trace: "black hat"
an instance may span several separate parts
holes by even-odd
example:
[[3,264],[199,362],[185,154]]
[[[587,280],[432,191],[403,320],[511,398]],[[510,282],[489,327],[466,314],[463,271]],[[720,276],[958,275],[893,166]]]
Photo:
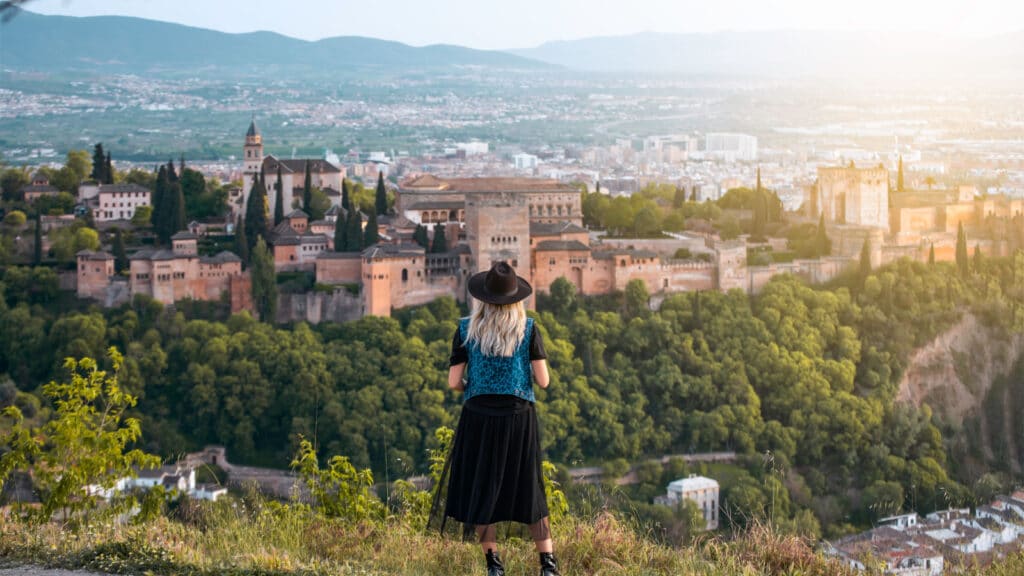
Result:
[[529,296],[532,292],[532,288],[526,280],[516,275],[515,270],[505,261],[494,262],[490,270],[472,275],[468,282],[468,289],[471,295],[481,301],[493,304],[504,305],[518,302]]

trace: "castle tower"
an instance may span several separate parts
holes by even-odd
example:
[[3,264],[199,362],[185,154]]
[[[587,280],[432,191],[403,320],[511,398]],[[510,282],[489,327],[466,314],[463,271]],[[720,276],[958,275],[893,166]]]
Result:
[[248,175],[253,175],[258,173],[262,167],[263,159],[263,149],[262,138],[259,129],[256,127],[254,117],[246,134],[244,149],[244,168],[243,172]]
[[[470,274],[487,269],[496,261],[506,261],[514,267],[519,275],[532,282],[530,254],[530,223],[528,199],[525,194],[513,192],[475,192],[466,194],[465,211],[467,242],[471,251]],[[532,308],[532,298],[526,305]]]
[[362,282],[364,314],[388,317],[391,313],[391,266],[384,251],[378,247],[370,247],[362,253]]

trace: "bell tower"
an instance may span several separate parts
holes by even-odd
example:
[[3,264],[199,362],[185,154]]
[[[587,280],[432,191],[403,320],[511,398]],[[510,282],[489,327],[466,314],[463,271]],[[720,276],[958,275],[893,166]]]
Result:
[[263,162],[263,150],[262,137],[259,130],[256,126],[253,118],[246,134],[244,149],[244,173],[248,175],[253,175],[259,173]]

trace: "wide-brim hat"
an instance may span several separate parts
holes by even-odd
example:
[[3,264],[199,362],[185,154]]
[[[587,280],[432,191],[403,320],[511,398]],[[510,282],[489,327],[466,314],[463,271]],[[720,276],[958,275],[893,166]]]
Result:
[[530,296],[532,292],[532,287],[526,280],[516,274],[512,266],[502,260],[494,263],[488,271],[480,272],[471,276],[468,282],[468,290],[473,297],[481,301],[493,304],[502,305],[516,303]]

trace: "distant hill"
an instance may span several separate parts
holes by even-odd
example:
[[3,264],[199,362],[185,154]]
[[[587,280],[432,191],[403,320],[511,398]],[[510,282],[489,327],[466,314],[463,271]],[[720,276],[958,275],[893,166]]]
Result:
[[8,69],[45,72],[94,70],[101,73],[207,72],[217,74],[264,74],[274,71],[335,75],[377,69],[440,69],[464,66],[510,69],[551,68],[546,64],[503,52],[478,50],[448,45],[435,45],[417,48],[397,42],[354,36],[338,37],[312,42],[268,32],[233,34],[146,19],[113,16],[77,17],[44,15],[23,11],[7,24],[0,26],[0,44],[3,66]]
[[814,31],[750,31],[701,34],[669,34],[648,32],[614,37],[596,37],[570,41],[549,42],[535,48],[508,51],[514,54],[579,70],[614,72],[628,71],[640,72],[730,75],[795,76],[859,76],[882,73],[962,76],[1010,74],[1018,76],[1022,73],[1019,64],[1024,54],[1024,33],[1007,34],[983,39],[971,39],[945,35],[921,33]]

